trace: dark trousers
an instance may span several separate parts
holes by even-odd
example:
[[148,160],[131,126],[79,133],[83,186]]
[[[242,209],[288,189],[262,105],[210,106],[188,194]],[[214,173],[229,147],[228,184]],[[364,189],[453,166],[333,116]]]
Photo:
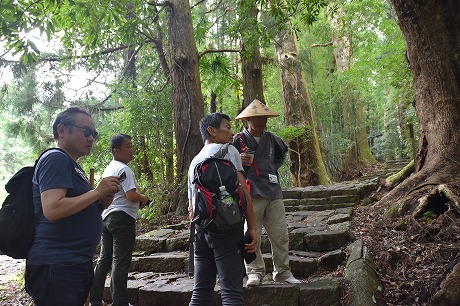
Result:
[[111,267],[112,269],[110,287],[113,306],[128,306],[127,283],[127,279],[132,257],[135,241],[135,219],[120,210],[109,214],[104,220],[101,241],[101,250],[99,258],[94,271],[94,279],[90,294],[90,299],[91,305],[100,306],[102,303],[103,292],[106,278]]
[[195,238],[195,245],[194,262],[195,266],[194,281],[194,287],[191,300],[189,306],[202,306],[211,305],[216,281],[216,273],[218,276],[221,290],[222,306],[228,306],[243,305],[243,279],[245,271],[243,259],[238,246],[238,242],[243,238],[243,231],[242,229],[229,235],[219,236],[206,233],[202,231],[197,231]]
[[62,264],[40,265],[26,265],[25,282],[26,291],[32,296],[36,306],[60,306],[64,305],[71,306],[82,306],[85,302],[92,284],[93,276],[92,261],[76,264]]

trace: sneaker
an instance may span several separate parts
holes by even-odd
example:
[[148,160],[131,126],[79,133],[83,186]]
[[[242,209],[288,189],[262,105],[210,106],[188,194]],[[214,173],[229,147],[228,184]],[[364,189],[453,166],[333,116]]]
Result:
[[293,276],[292,275],[282,280],[275,280],[275,281],[288,283],[291,284],[298,284],[302,283],[302,281],[297,279]]
[[257,274],[250,274],[248,275],[247,286],[257,286],[261,284],[261,280]]

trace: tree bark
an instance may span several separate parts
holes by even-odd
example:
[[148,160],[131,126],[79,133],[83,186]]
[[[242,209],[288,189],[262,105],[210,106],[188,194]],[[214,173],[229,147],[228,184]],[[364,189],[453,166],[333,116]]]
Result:
[[241,33],[242,41],[243,44],[241,53],[243,88],[243,99],[242,108],[237,112],[239,113],[244,109],[255,99],[257,99],[265,104],[263,84],[262,67],[262,62],[258,40],[260,38],[254,36],[257,32],[258,21],[257,17],[259,12],[257,8],[254,4],[250,13],[243,22],[244,22],[244,26],[242,27],[245,31]]
[[414,171],[414,160],[411,160],[405,167],[396,173],[389,176],[385,179],[385,184],[384,182],[385,187],[393,187],[395,186],[404,180],[411,175]]
[[290,25],[287,25],[288,29],[278,32],[274,41],[279,64],[279,69],[283,92],[285,116],[284,122],[287,127],[293,127],[302,131],[301,135],[297,133],[292,138],[286,139],[288,143],[291,164],[290,168],[292,175],[292,185],[298,187],[331,184],[323,162],[317,135],[315,128],[307,85],[300,60],[296,38],[290,29]]
[[417,173],[406,180],[386,196],[382,201],[392,201],[403,196],[400,203],[404,204],[402,208],[404,212],[413,210],[416,201],[422,196],[439,185],[458,180],[460,174],[459,170],[460,158],[460,135],[459,131],[460,119],[460,2],[447,0],[409,1],[401,0],[391,0],[398,16],[399,24],[406,40],[408,60],[412,71],[416,101],[416,109],[420,123],[420,139],[416,167]]
[[[199,152],[203,145],[199,129],[199,121],[204,115],[204,105],[201,87],[199,71],[198,53],[193,31],[190,5],[188,0],[170,0],[170,5],[168,22],[169,42],[169,51],[171,67],[172,93],[172,100],[174,116],[174,128],[176,147],[176,173],[177,183],[185,182],[189,164],[195,155]],[[182,201],[186,199],[182,196],[176,201]]]

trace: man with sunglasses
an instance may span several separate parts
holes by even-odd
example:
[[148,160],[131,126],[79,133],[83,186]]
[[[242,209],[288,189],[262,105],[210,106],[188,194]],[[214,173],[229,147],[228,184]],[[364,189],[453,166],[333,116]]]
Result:
[[65,305],[80,306],[84,304],[91,286],[93,278],[92,258],[101,236],[102,226],[101,212],[98,203],[108,206],[115,193],[119,191],[119,176],[105,177],[93,190],[87,176],[77,162],[79,158],[90,153],[97,135],[91,115],[81,107],[70,107],[57,115],[53,124],[53,132],[58,148],[49,150],[42,155],[37,163],[32,181],[33,185],[33,200],[37,221],[34,243],[29,251],[26,266],[25,283],[26,291],[33,297],[36,306]]

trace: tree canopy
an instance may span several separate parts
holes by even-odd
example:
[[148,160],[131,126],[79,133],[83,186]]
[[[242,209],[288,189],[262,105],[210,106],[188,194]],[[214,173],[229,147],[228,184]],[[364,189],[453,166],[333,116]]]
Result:
[[[81,104],[95,114],[97,125],[102,133],[94,154],[83,161],[86,166],[100,172],[109,158],[107,147],[111,134],[118,131],[133,134],[138,150],[134,166],[144,180],[143,185],[155,194],[158,187],[170,194],[183,192],[178,164],[187,165],[187,157],[181,155],[193,156],[201,145],[197,131],[198,119],[195,111],[179,114],[187,109],[184,98],[199,90],[180,87],[181,77],[197,82],[203,98],[193,98],[194,107],[202,108],[204,112],[224,111],[234,118],[243,105],[244,86],[241,62],[248,47],[260,47],[265,103],[283,115],[269,121],[269,129],[287,138],[292,133],[286,125],[282,90],[273,39],[288,26],[296,36],[299,57],[311,104],[313,124],[318,134],[319,149],[328,175],[334,182],[343,178],[344,154],[357,143],[344,130],[343,96],[350,96],[363,111],[363,121],[370,152],[379,160],[413,157],[406,123],[412,122],[417,132],[418,123],[412,103],[413,97],[410,72],[405,57],[405,44],[392,7],[385,0],[372,0],[360,2],[338,1],[266,1],[244,0],[235,5],[234,1],[193,1],[184,6],[185,1],[51,1],[1,1],[1,23],[0,38],[3,48],[0,63],[3,71],[14,71],[13,81],[3,84],[1,106],[8,114],[6,130],[23,138],[37,153],[50,145],[50,122],[56,113],[69,104]],[[350,65],[346,71],[339,71],[332,41],[337,35],[350,38]],[[193,41],[188,42],[189,34],[173,40],[177,26],[173,21],[180,9],[190,16]],[[196,52],[197,77],[178,74],[187,62],[194,66]],[[69,87],[76,82],[70,75],[78,75],[85,78],[80,87],[70,96]],[[286,187],[291,181],[288,163],[279,172]],[[186,57],[177,44],[186,42],[197,47]],[[237,120],[233,125],[237,131],[242,126]],[[335,28],[331,20],[339,22],[341,28]],[[256,17],[249,25],[251,15]]]

